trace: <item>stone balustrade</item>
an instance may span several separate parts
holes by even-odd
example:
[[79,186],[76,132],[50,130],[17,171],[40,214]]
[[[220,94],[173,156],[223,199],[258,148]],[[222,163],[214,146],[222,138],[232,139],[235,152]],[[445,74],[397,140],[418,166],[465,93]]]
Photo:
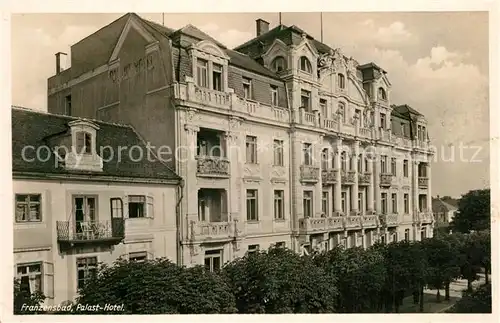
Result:
[[310,165],[301,165],[300,168],[300,175],[301,181],[310,182],[315,182],[319,181],[319,167],[315,167]]
[[383,187],[390,187],[392,184],[393,175],[391,174],[380,174],[380,186]]
[[227,177],[230,175],[230,161],[223,157],[211,156],[196,156],[197,164],[197,172],[198,176],[213,176],[220,177],[218,176]]
[[359,173],[358,176],[358,185],[364,185],[362,186],[370,185],[371,179],[371,173],[367,172],[363,173]]
[[322,170],[322,184],[325,185],[330,185],[335,184],[338,180],[338,170],[329,168],[331,169],[326,169]]
[[424,189],[428,188],[428,183],[429,179],[430,178],[426,177],[419,176],[418,181],[418,185],[420,189]]

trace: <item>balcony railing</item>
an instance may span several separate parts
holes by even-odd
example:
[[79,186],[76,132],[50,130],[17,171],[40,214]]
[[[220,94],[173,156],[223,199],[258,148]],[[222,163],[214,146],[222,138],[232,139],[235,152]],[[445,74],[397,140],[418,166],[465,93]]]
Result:
[[382,226],[389,227],[397,226],[398,224],[398,215],[396,214],[382,214],[384,215],[380,215],[379,219]]
[[343,170],[341,174],[342,184],[353,184],[355,181],[355,171],[347,171]]
[[235,231],[235,223],[227,222],[201,222],[191,221],[191,238],[194,240],[222,239],[228,239],[234,237]]
[[364,228],[376,227],[378,224],[378,217],[375,215],[364,215],[362,218],[362,223]]
[[309,234],[313,233],[330,231],[341,230],[343,229],[343,217],[326,217],[324,218],[303,218],[299,219],[299,231],[304,234]]
[[197,156],[197,172],[199,176],[213,176],[220,177],[218,176],[226,177],[230,175],[230,163],[226,158],[214,156]]
[[334,120],[330,119],[323,119],[323,127],[330,130],[338,130],[338,122]]
[[207,103],[211,105],[220,106],[226,106],[230,104],[230,98],[229,93],[222,92],[196,86],[195,89],[195,97],[197,102],[203,103]]
[[328,185],[335,184],[338,180],[338,171],[335,169],[325,169],[323,170],[322,171],[322,184],[324,185]]
[[360,127],[359,130],[359,134],[361,137],[370,138],[371,138],[372,134],[372,130],[369,128]]
[[380,186],[385,187],[390,187],[392,185],[392,181],[393,177],[392,174],[381,174],[380,177]]
[[433,215],[429,212],[420,212],[419,215],[419,219],[421,223],[428,224],[433,222]]
[[365,186],[370,184],[371,178],[371,173],[366,172],[364,173],[359,173],[358,176],[358,185],[362,185]]
[[57,239],[60,242],[75,243],[104,242],[119,243],[124,237],[124,218],[116,218],[106,221],[56,221]]
[[319,167],[315,167],[310,165],[302,165],[301,164],[300,169],[301,180],[307,182],[317,182],[319,179]]
[[428,188],[428,183],[429,179],[428,177],[424,177],[420,176],[418,179],[418,184],[419,188],[424,189]]
[[344,225],[345,229],[356,229],[361,228],[361,224],[362,218],[361,216],[346,216],[344,219]]

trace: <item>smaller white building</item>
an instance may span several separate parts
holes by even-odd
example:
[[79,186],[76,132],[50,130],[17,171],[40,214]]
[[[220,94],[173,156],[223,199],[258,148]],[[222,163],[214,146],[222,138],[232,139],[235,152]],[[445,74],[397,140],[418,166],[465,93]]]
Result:
[[55,305],[75,298],[78,289],[96,268],[99,262],[111,263],[120,257],[141,261],[148,258],[165,257],[178,263],[178,207],[180,200],[181,179],[151,152],[131,126],[122,125],[12,108],[13,188],[15,197],[14,226],[14,252],[15,274],[21,281],[22,287],[32,292],[39,290],[47,296],[47,305]]

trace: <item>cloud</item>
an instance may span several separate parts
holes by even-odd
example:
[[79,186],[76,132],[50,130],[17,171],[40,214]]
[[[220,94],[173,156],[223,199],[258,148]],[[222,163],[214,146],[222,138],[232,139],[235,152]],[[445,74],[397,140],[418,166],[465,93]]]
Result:
[[249,32],[240,31],[235,29],[222,30],[217,24],[213,23],[209,23],[198,28],[208,34],[225,45],[229,48],[233,48],[247,41],[254,36]]
[[[407,30],[405,26],[402,22],[396,21],[386,27],[379,27],[374,36],[375,40],[381,43],[387,44],[394,43],[402,43],[410,41],[413,39],[413,35]],[[373,23],[370,25],[373,26]]]

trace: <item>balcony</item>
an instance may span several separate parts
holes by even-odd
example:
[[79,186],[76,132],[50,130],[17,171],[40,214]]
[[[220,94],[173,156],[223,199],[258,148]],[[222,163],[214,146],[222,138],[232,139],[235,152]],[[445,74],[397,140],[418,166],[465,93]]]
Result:
[[428,188],[428,184],[429,178],[427,177],[419,177],[418,180],[418,185],[420,189],[426,189]]
[[381,174],[380,177],[380,186],[383,187],[390,187],[392,184],[393,175],[391,174]]
[[322,182],[323,186],[335,184],[338,180],[338,171],[335,169],[324,169],[322,172]]
[[364,215],[363,217],[362,215],[362,220],[363,228],[374,228],[378,226],[378,217],[375,215]]
[[380,215],[379,220],[380,220],[380,224],[385,227],[393,227],[398,225],[398,215],[396,214],[382,214],[384,215]]
[[104,221],[80,221],[76,222],[68,221],[56,221],[57,235],[57,239],[59,243],[66,243],[72,245],[78,244],[99,243],[117,244],[124,239],[125,233],[124,218],[113,218],[115,219]]
[[235,235],[235,223],[225,222],[203,222],[191,221],[191,240],[205,240],[203,241],[212,240],[225,240],[232,239]]
[[344,218],[344,226],[346,230],[349,229],[361,229],[361,227],[362,217],[357,215],[355,216],[348,216]]
[[359,173],[358,176],[358,185],[365,186],[366,186],[370,185],[371,179],[371,173],[367,172],[363,173]]
[[356,172],[354,171],[347,171],[343,170],[341,174],[341,178],[342,184],[354,184]]
[[434,219],[433,220],[433,215],[429,212],[420,212],[419,215],[419,221],[423,224],[428,224],[432,223]]
[[330,130],[337,131],[339,128],[339,124],[337,121],[330,119],[323,119],[323,128]]
[[230,161],[223,157],[211,156],[196,156],[197,164],[197,175],[205,177],[230,177]]
[[223,106],[227,107],[230,103],[230,94],[228,93],[218,91],[200,87],[195,86],[194,95],[195,93],[195,101],[197,102],[206,104],[214,106]]
[[310,165],[301,165],[300,168],[300,177],[302,182],[310,182],[314,183],[319,181],[319,167],[314,167]]
[[372,130],[370,128],[360,127],[359,130],[359,136],[366,138],[371,138],[372,136]]
[[299,232],[302,234],[307,234],[322,233],[326,232],[331,231],[343,230],[343,217],[329,217],[327,218],[303,218],[299,219]]

